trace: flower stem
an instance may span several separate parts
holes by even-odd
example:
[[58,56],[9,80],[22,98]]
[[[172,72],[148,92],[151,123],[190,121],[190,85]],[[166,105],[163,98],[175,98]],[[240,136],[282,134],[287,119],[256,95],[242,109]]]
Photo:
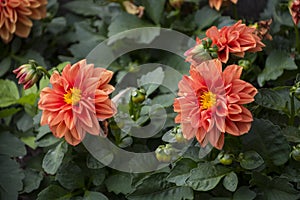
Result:
[[40,66],[39,67],[38,65],[37,70],[42,71],[50,80],[51,75],[50,74],[44,67]]
[[294,99],[294,95],[290,95],[291,109],[291,115],[289,121],[289,123],[288,124],[292,126],[294,125],[295,113],[295,106]]
[[300,41],[299,30],[297,26],[298,25],[294,25],[295,32],[296,38],[296,49],[298,53],[299,55],[300,53]]

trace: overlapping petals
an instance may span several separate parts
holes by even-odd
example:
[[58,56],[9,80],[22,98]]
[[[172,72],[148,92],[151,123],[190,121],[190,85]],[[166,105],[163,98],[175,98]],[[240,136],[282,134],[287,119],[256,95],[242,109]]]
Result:
[[292,0],[289,7],[290,12],[292,16],[293,21],[295,25],[298,25],[300,18],[300,0]]
[[99,120],[104,120],[110,118],[115,114],[116,110],[115,106],[108,95],[114,91],[114,87],[112,85],[108,84],[111,79],[113,74],[112,72],[102,68],[94,68],[94,64],[87,64],[85,59],[71,66],[70,63],[65,67],[61,75],[57,72],[54,72],[50,79],[51,87],[47,87],[42,90],[40,96],[39,107],[43,112],[41,120],[41,125],[48,125],[55,136],[60,138],[64,137],[69,144],[76,145],[82,141],[86,133],[89,133],[95,135],[103,134],[99,124]]
[[2,0],[0,3],[0,36],[5,43],[10,42],[14,34],[18,36],[23,38],[27,38],[30,32],[32,25],[31,19],[38,20],[42,19],[42,18],[46,17],[46,10],[47,0]]
[[[214,8],[219,11],[224,1],[225,0],[209,0],[209,4],[211,8]],[[239,0],[229,0],[233,3],[236,4],[238,1]]]
[[179,83],[179,97],[175,99],[174,106],[174,111],[178,113],[178,114],[174,121],[181,124],[183,134],[186,139],[190,139],[196,137],[199,142],[202,146],[206,146],[209,143],[220,150],[223,146],[224,142],[224,132],[237,136],[247,133],[250,129],[252,120],[253,120],[251,112],[242,105],[253,101],[257,91],[252,85],[240,79],[242,71],[242,67],[235,65],[227,66],[225,70],[222,73],[222,65],[220,61],[216,59],[203,62],[197,66],[191,66],[190,72],[190,76],[184,76]]

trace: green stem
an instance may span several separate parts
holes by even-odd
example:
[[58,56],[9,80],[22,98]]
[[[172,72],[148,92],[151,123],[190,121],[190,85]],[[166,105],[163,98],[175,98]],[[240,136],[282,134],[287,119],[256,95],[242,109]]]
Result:
[[299,55],[300,53],[300,41],[299,30],[297,26],[298,25],[294,25],[295,32],[296,38],[296,49],[298,53]]
[[294,99],[294,95],[292,95],[290,96],[291,104],[291,115],[289,121],[289,123],[288,124],[292,126],[294,125],[295,113],[295,108]]
[[13,54],[11,54],[10,57],[17,61],[21,63],[25,60],[24,59],[20,57]]
[[42,71],[50,80],[51,75],[50,74],[44,67],[40,66],[39,67],[38,65],[37,70]]

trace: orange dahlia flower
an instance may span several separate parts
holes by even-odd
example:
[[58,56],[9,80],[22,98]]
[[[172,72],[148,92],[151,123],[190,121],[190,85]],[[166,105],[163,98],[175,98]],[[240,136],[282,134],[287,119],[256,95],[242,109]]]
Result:
[[237,136],[247,133],[251,127],[251,123],[253,120],[251,112],[242,105],[252,102],[257,92],[256,88],[250,84],[240,79],[243,67],[235,65],[229,65],[222,73],[222,65],[220,61],[216,59],[203,62],[197,66],[192,66],[190,70],[190,76],[184,76],[178,85],[179,87],[178,98],[175,99],[174,104],[174,111],[179,113],[178,114],[174,121],[181,124],[183,134],[186,139],[190,139],[196,137],[199,143],[203,146],[205,146],[209,143],[218,149],[222,149],[224,142],[224,132]]
[[32,25],[31,19],[39,20],[46,16],[46,10],[47,0],[0,0],[0,36],[5,43],[10,42],[13,37],[13,33],[22,38],[27,38],[30,32]]
[[94,68],[94,64],[87,64],[85,59],[71,66],[70,63],[64,68],[61,75],[57,72],[54,72],[50,79],[51,87],[47,87],[42,90],[40,95],[40,99],[38,103],[39,108],[43,111],[41,121],[41,125],[49,125],[50,129],[56,137],[60,138],[64,137],[69,144],[76,145],[82,141],[87,132],[94,135],[104,135],[98,120],[104,120],[111,117],[115,114],[116,109],[112,101],[110,100],[108,95],[113,92],[114,88],[113,86],[108,84],[112,77],[113,72],[107,70],[102,68]]
[[[219,11],[221,7],[224,0],[209,0],[209,4],[211,8],[214,8]],[[233,3],[236,4],[238,1],[239,0],[229,0]]]
[[219,30],[214,26],[207,30],[206,33],[207,37],[212,40],[212,45],[218,45],[218,58],[224,63],[228,62],[229,56],[229,52],[239,57],[243,57],[246,51],[250,52],[254,52],[261,51],[265,45],[261,42],[261,40],[258,36],[254,34],[255,28],[248,27],[239,20],[237,23],[231,26],[225,26]]
[[300,0],[292,0],[290,3],[289,7],[290,13],[291,13],[294,24],[297,25],[299,23],[300,17]]

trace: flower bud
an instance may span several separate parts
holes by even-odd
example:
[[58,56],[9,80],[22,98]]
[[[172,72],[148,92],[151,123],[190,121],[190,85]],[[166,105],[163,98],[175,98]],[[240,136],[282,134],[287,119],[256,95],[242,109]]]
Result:
[[291,151],[290,155],[294,160],[299,161],[300,161],[300,144],[296,145],[298,146],[294,146],[292,152]]
[[231,165],[233,161],[233,155],[231,154],[226,153],[222,152],[220,152],[218,156],[218,159],[221,164],[226,165]]
[[132,102],[137,103],[141,103],[145,100],[146,96],[146,93],[144,89],[137,89],[133,91],[132,90],[131,96]]
[[163,162],[170,162],[172,160],[173,152],[174,154],[174,150],[172,146],[173,145],[167,144],[165,145],[160,145],[155,151],[156,157],[158,161]]
[[30,61],[28,62],[30,63],[21,65],[20,67],[14,70],[13,71],[14,74],[16,74],[16,78],[18,78],[19,79],[18,84],[23,84],[25,90],[30,88],[31,87],[41,78],[42,75],[43,74],[36,69],[36,64],[34,61]]
[[251,66],[251,62],[248,60],[242,60],[244,59],[240,60],[239,59],[238,64],[239,66],[243,67],[244,70],[250,69],[248,68]]

